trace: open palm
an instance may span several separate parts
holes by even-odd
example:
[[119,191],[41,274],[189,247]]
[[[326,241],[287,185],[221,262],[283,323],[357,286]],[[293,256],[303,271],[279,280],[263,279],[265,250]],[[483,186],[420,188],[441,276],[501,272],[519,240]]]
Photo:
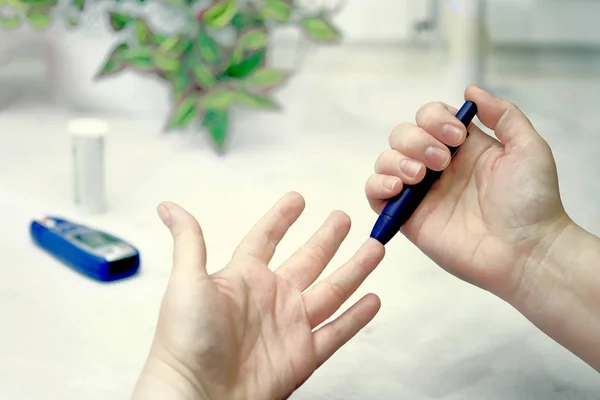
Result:
[[304,202],[300,194],[290,193],[280,200],[256,225],[237,248],[229,264],[222,270],[212,275],[206,273],[206,255],[202,233],[197,222],[191,215],[172,203],[164,203],[160,211],[161,217],[174,236],[174,266],[171,279],[164,298],[151,356],[173,369],[189,383],[196,398],[235,399],[281,399],[290,394],[336,351],[372,319],[380,308],[379,298],[368,294],[334,321],[319,327],[336,312],[383,258],[384,248],[371,239],[341,268],[309,289],[330,261],[345,238],[350,228],[350,219],[342,212],[334,212],[312,238],[274,272],[268,266],[278,243],[303,210]]
[[[459,127],[460,123],[455,117],[456,109],[441,103],[429,103],[417,113],[416,125],[402,124],[390,136],[391,149],[381,156],[376,166],[376,174],[367,183],[367,195],[374,209],[380,212],[388,198],[401,191],[401,183],[388,193],[382,192],[380,183],[389,176],[394,176],[409,184],[421,181],[426,167],[438,170],[445,168],[442,178],[435,184],[413,216],[401,230],[413,242],[439,265],[461,278],[498,294],[502,297],[518,289],[526,262],[545,240],[553,225],[560,227],[566,215],[559,196],[556,167],[550,149],[525,116],[514,105],[496,98],[476,87],[469,87],[465,97],[478,105],[480,121],[494,131],[498,140],[486,134],[473,124],[469,128],[470,135],[450,163],[442,163],[427,157],[426,149],[432,146],[457,145],[447,134],[449,124]],[[423,168],[414,177],[393,173],[404,157],[423,162]]]

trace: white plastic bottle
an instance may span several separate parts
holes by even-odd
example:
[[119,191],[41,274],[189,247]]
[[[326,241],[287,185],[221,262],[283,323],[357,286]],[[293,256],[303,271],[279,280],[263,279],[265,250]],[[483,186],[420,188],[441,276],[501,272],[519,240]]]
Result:
[[95,119],[77,119],[69,122],[67,129],[71,137],[73,165],[73,191],[75,204],[86,212],[96,214],[106,211],[104,157],[105,134],[108,130],[108,125],[103,121]]

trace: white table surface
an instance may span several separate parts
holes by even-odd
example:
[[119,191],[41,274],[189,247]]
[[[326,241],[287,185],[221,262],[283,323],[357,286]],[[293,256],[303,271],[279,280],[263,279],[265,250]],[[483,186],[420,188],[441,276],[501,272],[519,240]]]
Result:
[[[251,226],[286,190],[297,190],[306,197],[307,210],[279,248],[274,265],[306,239],[333,209],[342,209],[352,217],[353,229],[331,267],[337,266],[354,252],[367,236],[375,218],[363,196],[363,186],[378,153],[385,148],[392,121],[410,120],[421,103],[446,96],[432,78],[398,79],[391,75],[341,74],[298,76],[281,95],[287,110],[285,114],[243,116],[236,121],[229,154],[218,158],[200,138],[160,134],[161,120],[107,117],[111,127],[107,141],[107,185],[110,207],[105,215],[91,216],[78,212],[72,203],[68,135],[63,131],[70,114],[42,103],[16,104],[0,113],[0,218],[8,229],[0,230],[0,322],[0,399],[88,400],[127,399],[135,382],[153,335],[159,303],[170,271],[171,239],[154,212],[161,199],[179,202],[197,216],[206,234],[211,272],[225,265],[235,245]],[[367,399],[454,400],[463,399],[510,400],[599,399],[600,380],[597,374],[533,327],[512,308],[487,293],[455,279],[439,269],[404,238],[399,237],[390,244],[387,257],[353,299],[373,290],[382,298],[382,309],[374,321],[325,365],[292,397],[296,399]],[[59,214],[119,234],[139,247],[142,257],[141,273],[135,278],[111,285],[93,283],[55,261],[32,245],[27,232],[30,220],[47,213]],[[587,183],[597,178],[598,157],[583,157],[597,152],[598,139],[583,129],[565,140],[566,122],[541,113],[533,121],[544,128],[558,159],[565,202],[574,216],[589,229],[600,228],[596,207],[600,192]],[[594,125],[589,120],[575,118],[584,126]]]

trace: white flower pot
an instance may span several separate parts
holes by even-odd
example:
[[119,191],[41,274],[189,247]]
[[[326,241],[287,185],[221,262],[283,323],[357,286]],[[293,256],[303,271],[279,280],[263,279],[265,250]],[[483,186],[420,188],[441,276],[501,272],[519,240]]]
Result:
[[[61,24],[56,24],[48,34],[46,59],[53,98],[60,105],[77,111],[118,113],[134,116],[167,116],[171,106],[170,92],[168,86],[156,76],[146,75],[127,70],[111,76],[95,78],[114,46],[122,40],[122,36],[113,32],[108,24],[107,9],[112,3],[102,2],[87,12],[77,28],[68,28]],[[159,3],[153,1],[146,8],[133,10],[138,14],[141,12],[154,22],[152,17],[158,16],[159,24],[165,19]],[[177,23],[170,25],[177,27]]]
[[267,51],[267,63],[269,67],[274,68],[292,71],[298,71],[302,68],[303,62],[311,48],[311,43],[305,38],[297,27],[292,26],[274,29],[269,37],[269,43]]
[[127,70],[111,76],[96,78],[98,72],[113,48],[118,43],[118,38],[73,30],[57,29],[50,35],[47,57],[49,78],[53,98],[60,105],[73,110],[89,112],[104,112],[126,114],[135,116],[154,115],[158,113],[167,113],[170,106],[169,88],[157,78],[140,74]]
[[27,33],[22,29],[12,31],[4,31],[0,30],[0,109],[7,107],[15,99],[17,92],[14,80],[9,69],[11,63],[19,52],[18,51],[25,42]]

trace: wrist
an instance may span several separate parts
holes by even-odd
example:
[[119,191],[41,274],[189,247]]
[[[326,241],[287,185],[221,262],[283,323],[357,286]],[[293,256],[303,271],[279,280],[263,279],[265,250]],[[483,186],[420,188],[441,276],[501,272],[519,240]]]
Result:
[[577,251],[586,232],[571,220],[565,213],[551,223],[543,227],[536,244],[528,253],[523,256],[514,272],[518,277],[513,277],[518,283],[513,291],[503,298],[519,310],[539,310],[547,300],[553,290],[563,286],[567,281],[568,266],[577,255]]
[[184,400],[210,400],[203,387],[194,383],[194,379],[187,376],[169,363],[154,355],[150,355],[143,369],[132,396],[132,400],[157,400],[161,399]]
[[600,305],[600,280],[597,275],[600,270],[600,239],[587,232],[567,217],[556,225],[557,229],[551,230],[530,255],[523,266],[522,279],[518,290],[514,295],[506,300],[542,331],[600,372]]

